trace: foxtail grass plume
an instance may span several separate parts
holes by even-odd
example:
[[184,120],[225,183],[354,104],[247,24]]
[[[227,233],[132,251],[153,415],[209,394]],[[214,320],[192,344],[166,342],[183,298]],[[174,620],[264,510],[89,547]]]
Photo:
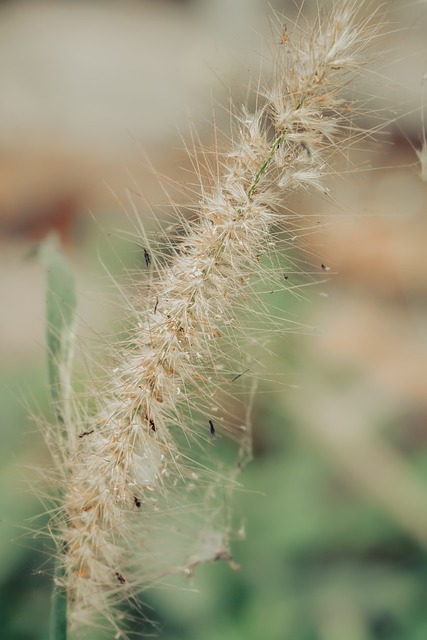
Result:
[[[270,86],[258,90],[256,111],[235,110],[231,145],[226,153],[218,153],[211,177],[201,180],[196,218],[186,222],[183,235],[169,258],[158,260],[144,240],[146,265],[155,273],[145,297],[134,305],[133,334],[118,356],[106,382],[94,389],[90,403],[68,400],[62,429],[54,428],[50,435],[62,486],[61,507],[53,525],[61,568],[57,578],[58,587],[67,593],[69,627],[74,630],[103,620],[117,637],[125,637],[127,622],[118,605],[124,602],[135,603],[137,594],[174,571],[189,574],[199,563],[223,558],[233,564],[229,547],[230,521],[222,517],[222,530],[215,515],[221,507],[224,486],[232,488],[243,453],[239,454],[231,472],[214,457],[212,442],[218,433],[231,435],[246,454],[249,450],[249,425],[234,424],[221,414],[221,403],[227,409],[232,380],[238,377],[237,360],[242,370],[240,315],[253,296],[252,282],[262,268],[262,257],[274,250],[274,229],[288,222],[283,210],[289,193],[300,188],[325,192],[324,176],[331,172],[330,159],[348,144],[354,130],[349,119],[353,109],[342,98],[343,89],[361,69],[363,51],[377,32],[363,2],[337,2],[326,15],[316,17],[314,24],[277,34],[275,71]],[[170,539],[179,544],[181,561],[171,560]],[[185,532],[181,525],[188,517],[194,528]]]

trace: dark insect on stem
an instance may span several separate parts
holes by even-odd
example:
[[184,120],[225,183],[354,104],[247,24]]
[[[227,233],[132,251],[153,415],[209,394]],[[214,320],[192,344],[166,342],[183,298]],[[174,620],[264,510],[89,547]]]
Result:
[[249,369],[246,369],[245,371],[236,375],[232,378],[231,382],[233,382],[237,380],[249,371]]
[[153,432],[156,432],[156,427],[154,422],[151,418],[149,421],[150,427]]
[[139,509],[141,506],[141,500],[136,496],[134,496],[134,502],[135,506]]
[[300,145],[306,152],[307,153],[307,157],[310,159],[312,156],[310,148],[308,147],[306,143],[302,142],[301,141]]
[[91,433],[94,433],[94,429],[91,429],[93,430],[83,432],[77,436],[80,438],[84,438],[83,437],[93,434]]
[[212,438],[215,438],[216,436],[215,428],[212,420],[210,419],[209,418],[210,433]]
[[123,575],[119,572],[115,572],[115,576],[120,583],[121,584],[125,584],[126,582],[126,580]]
[[144,248],[144,256],[146,267],[148,268],[151,263],[151,257],[149,252]]

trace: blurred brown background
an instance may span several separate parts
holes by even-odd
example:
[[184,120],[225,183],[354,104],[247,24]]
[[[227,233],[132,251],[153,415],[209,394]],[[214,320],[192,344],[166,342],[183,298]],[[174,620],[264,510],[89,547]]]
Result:
[[[238,508],[247,517],[247,541],[235,545],[242,572],[231,576],[227,568],[209,567],[200,571],[199,594],[171,591],[146,596],[161,618],[163,638],[292,638],[298,640],[421,640],[427,638],[427,183],[422,181],[416,152],[423,140],[423,110],[427,100],[427,2],[385,2],[389,24],[375,44],[368,70],[353,96],[366,102],[366,114],[357,124],[380,129],[374,140],[362,140],[349,152],[343,175],[330,178],[331,199],[299,195],[288,205],[301,215],[303,231],[294,257],[316,282],[300,299],[291,295],[275,300],[284,315],[314,329],[276,338],[271,348],[279,355],[265,366],[294,387],[259,399],[255,408],[255,460],[246,473],[248,491]],[[42,440],[28,415],[30,411],[48,413],[44,351],[44,278],[41,264],[27,257],[37,242],[53,229],[58,232],[76,275],[81,327],[103,332],[117,314],[103,264],[118,277],[142,259],[119,231],[130,229],[128,189],[149,229],[151,207],[166,201],[148,166],[147,156],[161,173],[181,181],[189,164],[181,149],[192,121],[202,142],[210,143],[213,109],[217,124],[227,130],[227,112],[214,105],[245,101],[261,72],[266,79],[271,70],[272,7],[293,18],[299,8],[285,1],[243,0],[170,0],[99,2],[3,2],[0,6],[0,385],[2,446],[0,450],[0,637],[21,640],[45,638],[49,591],[48,543],[23,536],[23,530],[40,526],[29,519],[42,510],[26,487],[24,467],[50,465]],[[307,13],[316,11],[315,3],[306,2]]]

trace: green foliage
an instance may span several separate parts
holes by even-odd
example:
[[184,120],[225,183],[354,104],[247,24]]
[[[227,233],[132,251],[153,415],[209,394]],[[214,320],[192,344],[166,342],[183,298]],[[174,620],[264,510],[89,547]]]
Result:
[[61,409],[61,400],[63,388],[69,368],[74,332],[74,317],[76,302],[74,280],[67,261],[56,245],[53,239],[48,239],[41,248],[41,256],[46,269],[47,290],[46,297],[46,336],[48,375],[52,400],[56,410],[56,416],[59,424],[63,423],[63,417]]
[[[68,262],[51,239],[43,244],[41,254],[46,270],[47,287],[46,300],[46,338],[48,374],[52,399],[55,410],[58,428],[64,423],[64,417],[62,403],[63,394],[69,378],[74,332],[74,318],[76,303],[74,280]],[[67,593],[55,583],[53,587],[51,619],[51,640],[67,640]],[[59,578],[59,572],[63,570],[59,565],[55,571],[55,578]]]

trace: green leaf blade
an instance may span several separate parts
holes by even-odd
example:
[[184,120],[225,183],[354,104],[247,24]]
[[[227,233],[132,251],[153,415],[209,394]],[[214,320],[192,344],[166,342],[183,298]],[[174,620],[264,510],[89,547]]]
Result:
[[69,264],[63,254],[58,248],[55,242],[50,238],[41,246],[41,257],[46,270],[47,291],[46,296],[46,336],[48,376],[51,398],[55,408],[56,417],[59,424],[64,424],[63,406],[64,388],[68,382],[70,371],[72,350],[74,339],[74,324],[76,305],[76,299],[74,279]]

